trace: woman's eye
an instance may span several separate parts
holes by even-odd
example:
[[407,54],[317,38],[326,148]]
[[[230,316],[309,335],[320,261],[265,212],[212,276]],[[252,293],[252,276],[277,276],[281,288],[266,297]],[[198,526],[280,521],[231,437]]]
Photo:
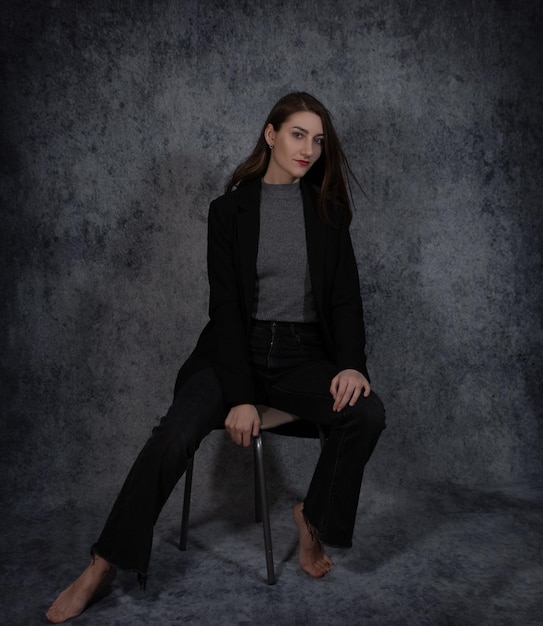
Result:
[[318,145],[322,145],[323,143],[323,138],[316,138],[315,141]]
[[302,138],[303,135],[302,134],[298,132],[294,132],[293,135],[296,138]]

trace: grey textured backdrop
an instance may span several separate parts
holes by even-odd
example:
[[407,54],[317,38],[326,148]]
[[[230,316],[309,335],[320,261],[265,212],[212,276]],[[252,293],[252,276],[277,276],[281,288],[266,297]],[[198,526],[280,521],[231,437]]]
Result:
[[[151,2],[28,0],[2,2],[2,351],[2,428],[0,454],[6,501],[22,512],[36,506],[51,509],[73,502],[99,503],[105,513],[133,457],[168,404],[177,368],[192,348],[207,315],[205,244],[207,207],[235,165],[248,153],[270,105],[287,91],[301,89],[314,93],[330,108],[353,167],[368,195],[355,191],[357,210],[352,228],[366,309],[370,365],[374,386],[388,407],[389,427],[368,469],[368,481],[386,486],[438,482],[474,485],[534,484],[541,479],[542,324],[541,195],[542,95],[541,2],[299,1],[295,3],[170,0]],[[279,461],[287,449],[302,460],[287,467],[282,479],[303,489],[316,456],[299,442],[274,437],[271,450]],[[222,490],[218,469],[226,455],[242,456],[217,435],[202,456],[215,478],[207,498],[217,498]]]

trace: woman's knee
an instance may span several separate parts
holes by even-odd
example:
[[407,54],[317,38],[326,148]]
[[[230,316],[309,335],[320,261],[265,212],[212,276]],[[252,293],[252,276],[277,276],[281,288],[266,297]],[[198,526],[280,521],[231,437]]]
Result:
[[375,432],[381,432],[386,426],[385,409],[378,395],[371,390],[369,397],[360,397],[354,408],[361,423],[365,428]]
[[222,408],[210,405],[201,405],[198,410],[183,410],[173,404],[168,412],[161,420],[159,425],[154,428],[151,439],[155,440],[166,449],[172,452],[176,450],[190,458],[199,447],[202,440],[215,428],[219,426],[224,417]]
[[225,418],[221,392],[213,377],[205,370],[194,375],[179,388],[175,398],[167,413],[153,429],[149,441],[170,450],[176,449],[189,457],[194,454],[203,438],[221,423]]

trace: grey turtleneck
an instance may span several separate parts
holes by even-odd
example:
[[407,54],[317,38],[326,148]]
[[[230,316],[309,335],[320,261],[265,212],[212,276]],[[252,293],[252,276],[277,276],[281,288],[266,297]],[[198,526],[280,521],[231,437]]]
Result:
[[268,184],[262,181],[262,190],[260,210],[260,232],[257,265],[256,300],[254,315],[255,319],[294,322],[316,322],[317,319],[308,268],[303,205],[299,182],[292,184]]

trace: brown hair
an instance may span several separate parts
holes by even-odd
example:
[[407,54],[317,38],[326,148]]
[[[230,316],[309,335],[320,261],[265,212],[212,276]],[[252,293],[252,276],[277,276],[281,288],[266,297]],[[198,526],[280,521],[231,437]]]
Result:
[[319,215],[325,222],[332,223],[328,209],[330,205],[334,206],[341,205],[345,207],[351,217],[351,192],[349,184],[349,174],[358,185],[358,183],[349,165],[334,128],[329,112],[316,98],[305,92],[293,92],[283,97],[274,105],[265,122],[256,144],[250,156],[238,166],[226,184],[226,191],[239,187],[252,180],[264,176],[270,159],[270,149],[265,140],[264,131],[270,123],[277,132],[290,115],[302,111],[314,112],[322,120],[324,140],[322,154],[305,176],[318,190],[317,208]]

